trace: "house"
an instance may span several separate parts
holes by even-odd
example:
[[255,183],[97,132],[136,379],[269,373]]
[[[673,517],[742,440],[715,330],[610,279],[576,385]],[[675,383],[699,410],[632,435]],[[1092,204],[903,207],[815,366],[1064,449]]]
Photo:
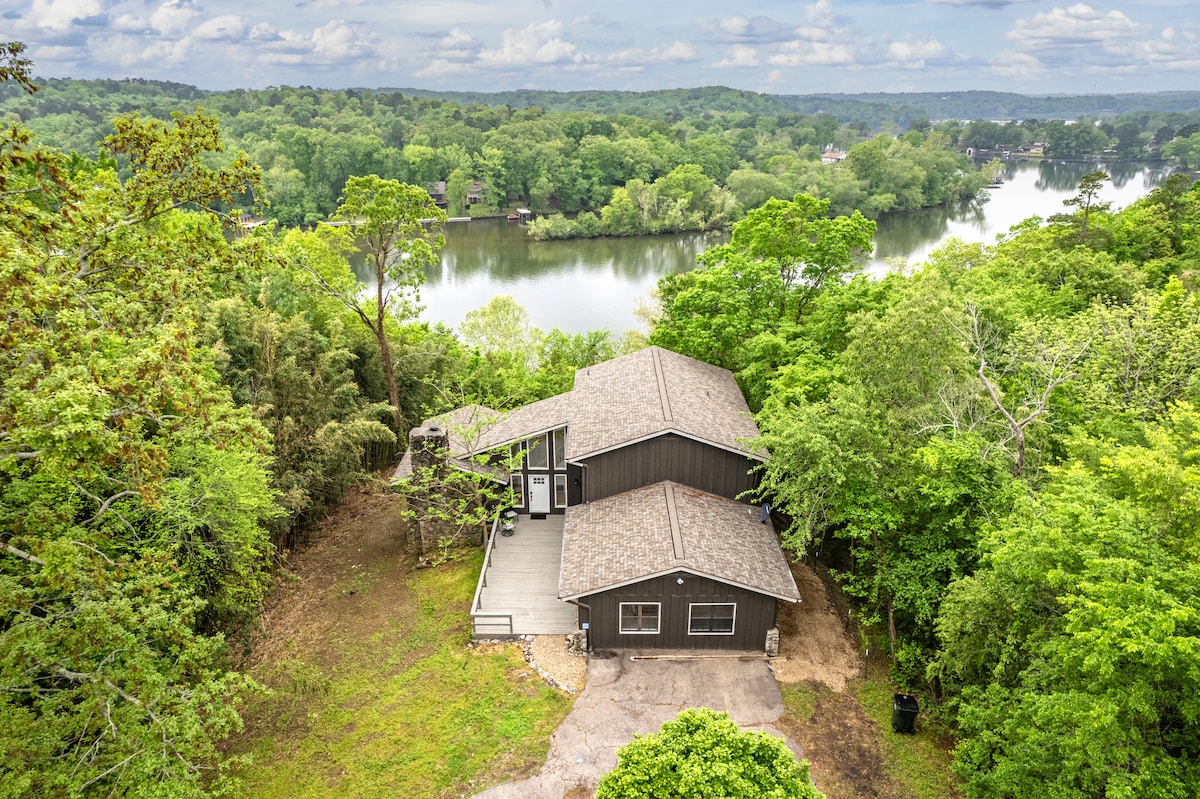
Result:
[[[755,467],[767,454],[749,443],[759,434],[731,372],[655,346],[577,371],[572,391],[503,413],[471,405],[427,422],[410,435],[410,448],[395,477],[407,479],[430,438],[445,442],[450,467],[479,470],[467,457],[490,453],[522,456],[495,461],[518,464],[506,476],[516,495],[517,533],[510,538],[491,537],[472,611],[475,636],[563,633],[586,630],[592,648],[769,649],[778,602],[801,600],[767,513],[737,498],[757,486]],[[491,470],[488,478],[503,481],[506,475]]]
[[447,191],[447,183],[444,179],[427,184],[426,189],[436,205],[441,208],[446,208],[448,204]]

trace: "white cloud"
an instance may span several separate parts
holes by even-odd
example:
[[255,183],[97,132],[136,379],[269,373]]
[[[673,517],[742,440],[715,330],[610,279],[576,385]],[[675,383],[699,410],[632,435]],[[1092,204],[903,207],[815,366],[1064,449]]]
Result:
[[1067,46],[1112,43],[1116,40],[1141,34],[1147,30],[1147,26],[1135,23],[1121,11],[1099,12],[1084,3],[1078,3],[1065,9],[1057,7],[1048,12],[1041,12],[1028,19],[1018,19],[1006,36],[1030,49],[1052,49]]
[[652,64],[687,63],[699,60],[699,56],[695,47],[690,43],[678,39],[667,48],[653,48],[649,51],[638,49],[631,49],[619,51],[608,55],[605,60],[608,64],[630,67]]
[[541,23],[531,24],[521,29],[508,29],[503,32],[502,45],[499,49],[482,49],[479,54],[478,63],[484,67],[517,68],[558,64],[581,63],[585,59],[574,44],[561,38],[562,24],[561,20],[548,20]]
[[472,61],[476,58],[482,49],[482,45],[476,37],[466,31],[459,28],[454,28],[440,41],[439,46],[435,53],[435,59],[463,62]]
[[928,0],[928,2],[939,4],[944,4],[959,7],[979,7],[991,9],[999,9],[1010,5],[1027,2],[1031,0]]
[[97,16],[105,11],[104,3],[100,0],[34,0],[25,19],[26,23],[40,29],[57,33],[65,32],[77,21]]
[[153,28],[164,35],[178,35],[189,29],[194,21],[200,14],[199,8],[188,0],[167,0],[156,9],[150,16],[150,23]]
[[757,67],[760,63],[756,49],[752,47],[744,45],[735,45],[730,48],[728,56],[724,59],[713,65],[717,68],[744,68]]
[[805,7],[805,16],[813,24],[824,27],[828,27],[837,23],[838,19],[834,13],[831,0],[818,0],[813,4]]
[[890,44],[887,51],[889,60],[911,68],[924,68],[929,60],[941,60],[950,55],[948,49],[940,42],[927,36],[913,40],[899,41]]
[[206,20],[195,27],[191,35],[198,40],[214,40],[239,41],[245,38],[250,29],[249,21],[243,17],[235,15],[223,15]]
[[345,62],[375,53],[377,41],[376,37],[362,25],[351,24],[341,20],[333,20],[313,30],[310,39],[312,51],[324,63]]
[[700,25],[701,29],[718,40],[739,43],[766,43],[784,41],[791,38],[792,26],[765,16],[749,18],[742,14],[715,20],[701,20]]
[[187,63],[191,54],[193,41],[189,36],[177,40],[151,39],[141,36],[119,34],[114,36],[96,37],[89,43],[89,59],[105,64],[115,65],[127,70],[135,69],[150,65],[179,65]]
[[109,28],[114,31],[128,33],[147,33],[150,29],[150,25],[148,21],[142,18],[127,13],[121,15],[112,21]]
[[1139,56],[1155,69],[1179,71],[1200,69],[1200,39],[1194,31],[1187,29],[1180,30],[1169,26],[1162,30],[1159,38],[1149,40],[1141,44],[1138,49]]
[[1009,50],[1005,50],[1000,52],[984,70],[988,74],[1004,78],[1027,79],[1038,77],[1047,71],[1045,66],[1036,58],[1030,54]]
[[858,60],[854,47],[848,43],[826,42],[812,42],[794,41],[783,44],[778,51],[767,59],[770,64],[776,66],[846,66],[856,64]]

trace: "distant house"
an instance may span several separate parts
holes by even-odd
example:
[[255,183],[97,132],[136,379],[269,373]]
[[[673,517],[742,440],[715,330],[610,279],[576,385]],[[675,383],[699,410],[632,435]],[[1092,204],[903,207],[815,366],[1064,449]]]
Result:
[[847,156],[845,152],[833,150],[827,150],[822,153],[822,164],[829,164],[838,163],[845,160]]
[[[770,649],[778,602],[801,600],[767,512],[737,499],[757,486],[754,468],[766,455],[747,443],[759,434],[731,372],[655,346],[577,371],[573,390],[502,414],[474,405],[428,421],[409,440],[421,440],[431,428],[446,429],[450,463],[471,469],[466,456],[499,451],[524,452],[520,467],[507,474],[520,516],[514,537],[491,541],[472,612],[476,636],[563,633],[584,629],[591,647],[756,650]],[[395,474],[404,480],[412,473],[412,447]]]
[[427,191],[438,207],[445,208],[449,204],[446,196],[447,186],[447,182],[443,180],[431,182],[427,186]]
[[471,205],[481,202],[481,197],[483,189],[483,183],[477,180],[472,182],[466,193],[466,204]]

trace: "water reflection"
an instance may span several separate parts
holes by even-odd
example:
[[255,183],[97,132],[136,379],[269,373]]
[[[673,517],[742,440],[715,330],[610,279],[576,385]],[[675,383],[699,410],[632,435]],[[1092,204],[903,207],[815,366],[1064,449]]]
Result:
[[[510,294],[528,309],[533,323],[543,329],[556,327],[573,332],[603,328],[619,331],[639,326],[633,312],[639,298],[646,297],[661,275],[694,269],[696,256],[706,248],[728,240],[726,235],[684,235],[540,242],[530,240],[524,227],[502,219],[448,224],[440,263],[426,270],[426,284],[421,293],[426,308],[422,318],[458,326],[467,311],[483,306],[496,294]],[[895,259],[919,264],[948,236],[987,244],[1031,215],[1046,217],[1064,210],[1062,200],[1075,195],[1082,175],[1101,168],[1114,178],[1101,189],[1100,199],[1120,209],[1162,183],[1168,175],[1164,168],[1129,162],[1093,163],[1089,162],[1009,162],[1005,184],[984,200],[888,216],[878,222],[875,253],[863,264],[867,272],[883,273]],[[355,271],[365,278],[360,259]]]
[[1000,188],[989,190],[987,199],[955,206],[891,215],[879,220],[875,241],[877,249],[865,267],[869,272],[880,274],[889,268],[889,262],[900,258],[910,264],[920,264],[945,239],[952,236],[971,242],[993,243],[997,237],[1031,216],[1047,217],[1065,211],[1063,200],[1077,195],[1079,180],[1086,174],[1099,169],[1108,172],[1113,180],[1104,184],[1100,192],[1100,201],[1111,202],[1114,209],[1126,206],[1163,183],[1170,173],[1163,167],[1136,162],[1077,162],[1030,161],[1007,163],[1005,182]]

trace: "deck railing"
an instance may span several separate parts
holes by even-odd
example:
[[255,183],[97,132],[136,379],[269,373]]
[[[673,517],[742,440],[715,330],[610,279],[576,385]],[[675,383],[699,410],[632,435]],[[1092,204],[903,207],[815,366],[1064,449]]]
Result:
[[[513,635],[513,622],[511,614],[474,614],[472,618],[472,632],[474,637],[507,637]],[[483,621],[490,619],[497,621]]]
[[491,564],[491,558],[499,523],[499,518],[493,520],[490,533],[485,551],[485,557],[481,572],[471,607],[473,616],[476,611],[481,610],[481,594],[484,587],[486,587],[486,577],[488,569]]

